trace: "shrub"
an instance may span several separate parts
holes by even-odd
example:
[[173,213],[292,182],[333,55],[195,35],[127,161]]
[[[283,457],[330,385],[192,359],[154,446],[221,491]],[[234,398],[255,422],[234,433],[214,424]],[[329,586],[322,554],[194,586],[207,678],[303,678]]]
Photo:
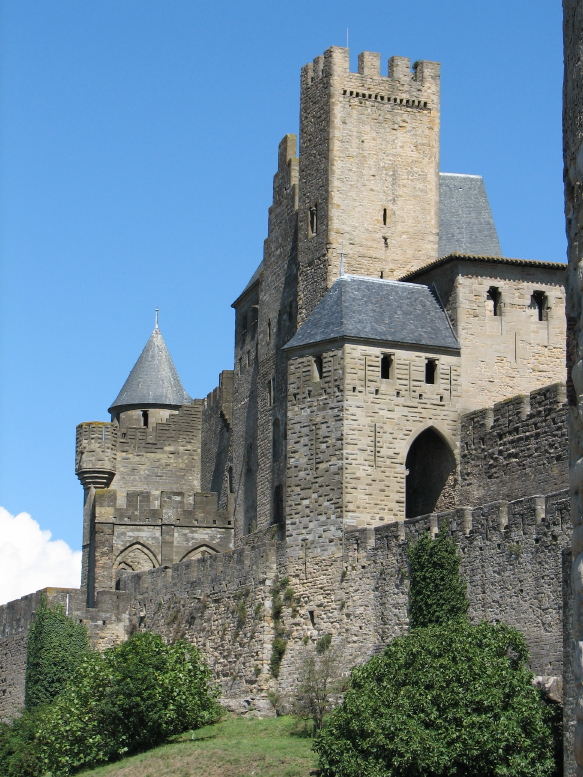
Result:
[[91,651],[84,655],[63,691],[51,703],[26,714],[11,726],[0,730],[0,774],[10,777],[39,777],[48,773],[60,777],[160,744],[173,735],[211,723],[220,717],[220,708],[217,702],[218,689],[211,685],[211,673],[196,648],[182,640],[167,647],[159,636],[147,632],[133,635],[128,641],[106,651],[104,655]]
[[532,673],[525,667],[529,655],[521,633],[502,625],[481,624],[473,627],[463,618],[444,624],[414,629],[409,635],[397,638],[378,656],[353,671],[350,688],[341,706],[334,711],[315,743],[321,777],[446,777],[548,777],[555,774],[553,735],[553,711],[543,703],[540,692],[532,686]]
[[300,667],[298,688],[292,701],[292,714],[297,718],[311,721],[315,732],[319,731],[322,727],[325,715],[332,710],[333,694],[339,690],[339,655],[331,646],[331,635],[327,634],[318,640],[315,647],[306,647],[304,656]]
[[30,630],[27,647],[27,657],[25,695],[25,708],[30,711],[39,706],[50,703],[62,690],[80,662],[86,655],[89,649],[87,630],[83,624],[78,623],[67,617],[62,605],[49,606],[44,595],[41,595],[40,603]]
[[447,524],[443,523],[442,527],[433,541],[427,532],[408,548],[408,556],[410,581],[409,596],[409,614],[411,628],[428,626],[466,617],[468,608],[465,580],[460,575],[460,558],[453,538],[449,537]]
[[211,687],[211,671],[203,661],[198,649],[183,640],[167,647],[160,636],[146,632],[139,633],[105,654],[105,660],[112,673],[111,687],[105,698],[106,715],[116,735],[118,751],[134,752],[160,744],[171,736],[186,730],[195,729],[217,720],[221,715],[217,701],[218,689]]

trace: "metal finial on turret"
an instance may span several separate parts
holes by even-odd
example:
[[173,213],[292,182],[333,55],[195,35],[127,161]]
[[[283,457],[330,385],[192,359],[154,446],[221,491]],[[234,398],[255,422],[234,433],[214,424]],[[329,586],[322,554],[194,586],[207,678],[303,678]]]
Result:
[[159,328],[159,310],[157,307],[155,310],[155,330],[158,330]]

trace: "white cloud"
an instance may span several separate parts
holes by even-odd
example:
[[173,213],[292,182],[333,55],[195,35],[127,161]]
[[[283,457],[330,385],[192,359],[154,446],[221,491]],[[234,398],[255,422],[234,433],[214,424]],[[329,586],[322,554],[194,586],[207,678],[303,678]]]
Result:
[[41,529],[38,523],[28,514],[23,512],[13,517],[6,509],[0,507],[0,605],[46,587],[79,587],[81,571],[81,552],[72,550],[64,540],[52,540],[50,531]]

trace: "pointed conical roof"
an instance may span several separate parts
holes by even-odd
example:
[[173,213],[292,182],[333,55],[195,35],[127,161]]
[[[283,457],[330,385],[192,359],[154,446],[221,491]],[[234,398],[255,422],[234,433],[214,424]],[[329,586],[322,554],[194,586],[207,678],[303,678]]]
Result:
[[160,331],[157,325],[109,411],[113,413],[129,406],[178,406],[192,402],[191,398],[186,394]]

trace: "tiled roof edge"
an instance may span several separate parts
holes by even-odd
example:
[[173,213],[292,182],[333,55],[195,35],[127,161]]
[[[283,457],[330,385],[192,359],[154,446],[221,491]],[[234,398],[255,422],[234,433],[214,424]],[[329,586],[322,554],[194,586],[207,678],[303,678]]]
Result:
[[420,276],[428,271],[452,261],[460,260],[467,261],[523,266],[538,267],[544,269],[567,269],[567,263],[557,262],[547,262],[543,261],[490,256],[474,255],[458,253],[452,253],[438,259],[418,269],[403,276],[399,280],[406,283],[409,279]]

